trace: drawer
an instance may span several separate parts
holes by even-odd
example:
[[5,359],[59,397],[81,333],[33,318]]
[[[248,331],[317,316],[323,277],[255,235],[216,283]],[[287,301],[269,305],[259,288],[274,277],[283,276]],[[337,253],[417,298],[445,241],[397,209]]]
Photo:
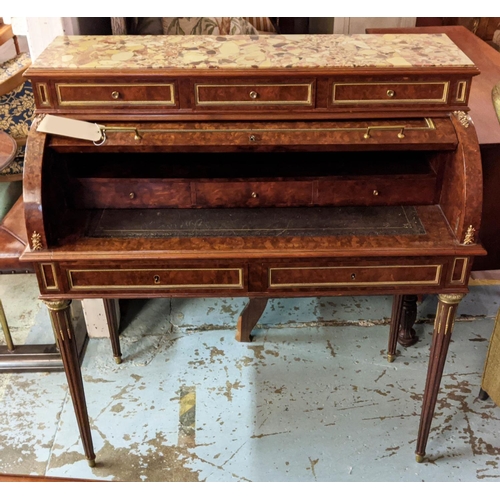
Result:
[[443,264],[394,264],[392,265],[369,265],[323,266],[319,267],[313,266],[293,267],[269,266],[268,271],[268,289],[287,289],[292,288],[309,289],[356,287],[375,287],[424,285],[439,286],[443,272]]
[[333,82],[331,86],[331,97],[329,100],[329,106],[355,105],[358,104],[378,104],[391,105],[404,103],[407,104],[443,104],[448,101],[449,85],[449,81],[437,81],[435,82],[362,82],[358,83],[342,82]]
[[381,177],[358,179],[325,180],[318,183],[318,205],[363,206],[400,205],[426,205],[434,203],[436,191],[436,175],[408,175],[407,176]]
[[155,290],[172,290],[229,289],[241,290],[245,289],[243,268],[180,268],[153,267],[147,268],[97,269],[73,269],[67,270],[67,277],[70,291],[102,291]]
[[230,182],[198,182],[195,187],[196,195],[196,202],[197,206],[214,207],[218,206],[231,207],[263,207],[272,206],[281,207],[313,204],[313,181],[249,182]]
[[100,83],[78,84],[56,83],[56,89],[58,104],[62,106],[87,106],[94,105],[115,107],[122,106],[169,106],[176,107],[175,90],[173,83],[151,83],[129,84]]
[[314,86],[313,82],[301,83],[260,83],[256,82],[241,84],[237,83],[223,84],[196,83],[194,88],[195,96],[195,106],[200,107],[210,106],[235,108],[240,107],[244,108],[249,106],[266,107],[301,106],[312,107],[314,103]]
[[183,208],[192,207],[190,182],[161,179],[147,179],[135,178],[131,179],[119,178],[79,178],[75,180],[73,202],[76,208],[102,209],[111,207],[116,208],[167,208],[174,207]]

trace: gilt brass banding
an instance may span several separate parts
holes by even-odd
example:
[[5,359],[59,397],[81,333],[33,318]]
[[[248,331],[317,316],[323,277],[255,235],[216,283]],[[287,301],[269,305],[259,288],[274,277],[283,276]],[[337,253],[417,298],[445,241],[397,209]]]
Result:
[[[86,290],[107,290],[111,289],[116,290],[145,289],[151,288],[160,289],[207,288],[215,289],[238,288],[243,288],[243,268],[188,268],[142,269],[138,269],[79,269],[67,270],[67,275],[69,286],[71,291]],[[156,279],[160,280],[160,276],[155,274],[153,278],[154,284],[147,283],[135,285],[131,284],[119,284],[115,285],[111,284],[75,285],[73,278],[76,273],[99,273],[103,272],[116,274],[120,273],[131,274],[135,272],[192,272],[195,271],[224,271],[228,272],[235,271],[238,273],[238,279],[236,283],[203,283],[171,284],[173,283],[161,284]]]
[[[120,98],[120,93],[117,91],[111,91],[111,99],[107,100],[71,100],[73,101],[64,100],[61,94],[61,89],[68,88],[91,88],[116,87],[118,84],[107,84],[103,83],[95,84],[79,84],[57,84],[55,85],[58,101],[61,106],[78,106],[101,105],[111,104],[116,105],[116,99]],[[174,84],[149,83],[143,83],[139,84],[129,84],[119,85],[123,88],[138,87],[164,87],[170,89],[170,99],[166,100],[120,100],[120,106],[134,106],[138,105],[157,106],[172,106],[176,105],[174,94]]]
[[[443,265],[438,265],[417,265],[399,266],[395,265],[369,266],[343,266],[321,267],[291,267],[269,268],[268,273],[268,288],[281,288],[304,287],[313,288],[347,286],[371,286],[375,287],[387,285],[439,285],[441,278]],[[434,279],[422,280],[407,280],[378,281],[375,277],[373,281],[353,281],[356,277],[355,273],[351,274],[351,281],[315,282],[291,282],[277,283],[273,282],[273,272],[282,271],[333,270],[337,269],[341,270],[347,268],[354,269],[387,269],[391,268],[398,269],[434,268],[436,272]]]
[[[41,276],[44,288],[49,291],[55,291],[59,290],[59,287],[57,282],[57,278],[55,266],[53,263],[44,263],[39,266]],[[46,274],[45,267],[50,267],[52,272],[54,285],[49,285],[48,282]]]
[[39,99],[40,97],[40,104],[43,106],[50,106],[50,102],[48,96],[48,92],[47,87],[45,83],[39,83],[37,84]]
[[267,84],[263,83],[260,87],[305,87],[307,90],[307,97],[302,100],[254,100],[260,95],[255,91],[251,91],[249,95],[252,100],[251,101],[243,100],[216,100],[218,101],[201,100],[199,93],[200,89],[207,88],[224,88],[247,87],[252,85],[244,84],[230,84],[226,85],[222,84],[195,84],[195,104],[201,106],[220,106],[261,105],[312,105],[312,83],[288,84]]
[[456,102],[465,102],[466,96],[467,85],[467,81],[459,81],[457,87]]
[[[454,259],[454,263],[453,263],[451,275],[450,284],[465,284],[466,274],[467,269],[468,265],[468,258],[464,257],[458,257]],[[461,274],[459,279],[454,281],[453,276],[457,268],[457,264],[458,266],[460,261],[462,264]]]
[[[392,85],[405,86],[417,86],[442,85],[442,95],[437,98],[393,98],[395,91],[391,89],[387,91],[387,95],[391,98],[391,103],[446,103],[448,97],[449,85],[449,81],[439,81],[435,82],[391,82]],[[387,84],[387,82],[362,82],[358,83],[333,83],[332,100],[332,104],[350,104],[373,103],[387,103],[387,99],[337,99],[336,95],[337,91],[340,87],[376,86],[382,86]],[[389,92],[393,92],[393,95],[389,95]]]

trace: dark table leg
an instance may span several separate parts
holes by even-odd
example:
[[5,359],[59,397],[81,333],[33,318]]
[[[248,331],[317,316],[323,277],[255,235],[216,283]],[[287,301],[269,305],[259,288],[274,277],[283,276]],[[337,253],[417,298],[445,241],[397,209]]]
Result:
[[418,298],[417,295],[403,295],[402,308],[400,327],[398,334],[398,341],[401,346],[406,347],[414,345],[418,340],[413,326],[415,323],[417,315],[417,302]]
[[70,308],[71,300],[43,300],[49,311],[55,336],[57,341],[69,387],[70,392],[85,453],[88,462],[91,467],[95,466],[95,456],[87,410],[82,377],[76,336],[71,319]]
[[443,371],[449,346],[457,308],[459,303],[465,294],[439,294],[439,299],[434,326],[427,377],[425,386],[419,430],[418,434],[416,452],[416,458],[417,462],[422,462],[425,455],[425,450],[429,434],[438,394]]
[[267,304],[268,298],[251,298],[242,312],[237,323],[237,332],[235,337],[237,341],[244,342],[251,342],[252,338],[251,332],[260,318]]

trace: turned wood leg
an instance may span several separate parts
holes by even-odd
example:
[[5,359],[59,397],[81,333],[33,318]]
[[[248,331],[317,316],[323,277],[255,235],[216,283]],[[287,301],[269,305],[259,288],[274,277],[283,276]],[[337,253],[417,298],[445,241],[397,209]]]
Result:
[[251,342],[252,338],[251,332],[260,318],[267,304],[268,298],[251,298],[242,312],[237,323],[237,332],[235,337],[237,341],[244,342]]
[[404,295],[402,302],[401,320],[398,335],[398,343],[404,347],[408,347],[414,345],[418,340],[413,326],[416,320],[417,314],[417,295]]
[[49,311],[55,336],[57,340],[65,371],[83,445],[86,457],[90,466],[95,466],[95,458],[86,404],[75,333],[71,319],[70,308],[71,300],[43,300]]
[[119,364],[122,362],[122,355],[119,336],[119,332],[117,327],[118,323],[114,301],[111,299],[103,299],[104,308],[106,319],[108,326],[113,355],[116,363]]
[[392,310],[390,327],[388,348],[387,351],[387,358],[389,362],[393,362],[396,356],[396,352],[397,346],[399,329],[400,329],[402,311],[403,295],[395,295],[393,298]]
[[425,455],[425,450],[429,434],[436,403],[445,362],[455,319],[456,310],[464,294],[440,294],[438,303],[430,352],[430,356],[422,406],[422,410],[418,435],[416,451],[416,458],[417,462],[422,462]]

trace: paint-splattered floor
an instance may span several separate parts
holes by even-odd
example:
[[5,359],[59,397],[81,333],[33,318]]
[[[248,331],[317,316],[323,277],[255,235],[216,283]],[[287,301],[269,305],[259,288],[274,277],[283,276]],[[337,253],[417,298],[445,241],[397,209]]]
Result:
[[[391,302],[389,297],[317,298],[269,301],[252,344],[237,343],[234,338],[236,320],[245,303],[245,299],[182,299],[127,302],[121,337],[124,363],[115,365],[108,339],[91,339],[82,365],[97,462],[95,469],[86,465],[64,373],[0,374],[0,472],[121,481],[253,481],[340,481],[344,482],[391,481],[498,481],[500,477],[500,409],[491,402],[477,399],[486,351],[500,300],[500,286],[474,286],[460,306],[427,451],[427,461],[417,465],[414,454],[436,299],[426,296],[420,307],[416,330],[421,340],[414,347],[403,349],[392,365],[385,358]],[[51,326],[46,311],[35,302],[36,284],[33,275],[0,280],[6,310],[18,303],[23,306],[8,317],[14,334],[28,340],[47,338]]]

